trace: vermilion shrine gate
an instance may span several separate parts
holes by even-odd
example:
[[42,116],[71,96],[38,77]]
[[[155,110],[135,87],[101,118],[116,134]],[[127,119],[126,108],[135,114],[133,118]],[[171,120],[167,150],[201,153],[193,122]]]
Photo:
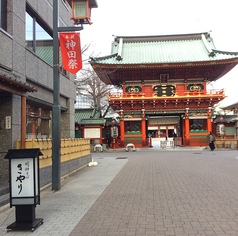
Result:
[[114,140],[115,147],[123,147],[130,142],[134,143],[136,147],[143,147],[148,146],[148,135],[151,129],[157,130],[156,135],[165,135],[172,136],[171,132],[175,130],[181,139],[181,145],[199,146],[203,146],[207,145],[206,135],[212,130],[212,115],[214,105],[225,98],[225,94],[223,90],[216,91],[207,89],[207,82],[216,81],[238,64],[238,52],[228,52],[217,50],[215,47],[209,31],[204,33],[190,34],[134,37],[117,36],[112,44],[112,53],[108,56],[92,58],[90,62],[93,68],[99,77],[105,84],[118,86],[122,89],[120,93],[111,93],[108,100],[111,106],[120,116],[119,136]]

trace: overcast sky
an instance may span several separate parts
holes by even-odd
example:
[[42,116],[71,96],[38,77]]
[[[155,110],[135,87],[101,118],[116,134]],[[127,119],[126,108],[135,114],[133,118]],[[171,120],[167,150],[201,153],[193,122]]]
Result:
[[[84,30],[81,33],[81,42],[82,46],[88,43],[92,43],[91,49],[96,57],[110,54],[111,47],[111,43],[113,39],[112,35],[123,36],[150,35],[193,33],[212,31],[211,35],[217,49],[227,51],[238,52],[238,23],[237,0],[229,0],[225,1],[209,0],[149,0],[145,1],[141,0],[97,0],[98,8],[92,9],[92,14],[91,19],[94,24],[84,26]],[[213,84],[214,89],[224,88],[229,98],[225,100],[229,103],[238,101],[237,91],[238,71],[238,65],[233,70]]]

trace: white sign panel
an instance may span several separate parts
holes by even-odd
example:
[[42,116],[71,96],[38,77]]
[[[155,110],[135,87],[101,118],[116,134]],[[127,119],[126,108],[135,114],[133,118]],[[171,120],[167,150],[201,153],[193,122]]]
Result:
[[11,116],[6,116],[5,119],[5,128],[7,129],[11,129]]
[[84,131],[84,137],[87,138],[100,138],[100,128],[86,128]]
[[[34,175],[33,171],[34,171],[33,165],[34,163],[32,158],[22,158],[20,159],[12,159],[11,162],[11,183],[12,197],[25,197],[34,196]],[[38,183],[37,179],[37,175],[35,176],[36,180],[36,183]],[[36,191],[38,191],[38,186],[36,186]]]
[[118,136],[118,127],[114,126],[112,127],[111,128],[111,137],[113,138],[117,138]]

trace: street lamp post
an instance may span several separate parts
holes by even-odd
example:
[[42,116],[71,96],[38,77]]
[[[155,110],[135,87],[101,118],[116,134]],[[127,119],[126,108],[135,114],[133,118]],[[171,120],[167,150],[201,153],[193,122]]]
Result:
[[52,190],[56,190],[60,189],[60,177],[61,173],[60,158],[60,144],[61,134],[60,130],[61,124],[60,125],[61,119],[60,94],[59,70],[58,60],[59,56],[59,52],[58,27],[58,18],[59,14],[58,5],[58,0],[54,0],[53,5],[53,97],[52,118],[53,122],[52,123]]
[[[52,118],[52,190],[60,190],[61,166],[61,157],[60,153],[61,145],[61,117],[60,94],[59,66],[59,44],[58,33],[60,32],[79,31],[83,29],[82,24],[91,24],[90,18],[91,14],[91,8],[97,7],[97,3],[96,0],[69,0],[72,7],[72,18],[75,22],[75,25],[81,24],[81,27],[59,27],[59,7],[58,0],[54,0],[53,3],[53,95]],[[80,7],[84,6],[85,4],[85,8],[81,9]],[[78,13],[81,16],[77,16]]]

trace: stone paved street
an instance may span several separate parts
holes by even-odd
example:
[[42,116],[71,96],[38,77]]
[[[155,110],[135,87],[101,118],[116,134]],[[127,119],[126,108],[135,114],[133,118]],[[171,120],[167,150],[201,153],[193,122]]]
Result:
[[134,152],[115,152],[93,153],[93,159],[98,162],[98,166],[86,167],[62,182],[62,189],[54,193],[50,190],[43,190],[41,205],[36,207],[36,216],[44,219],[44,224],[38,227],[34,232],[24,231],[15,231],[5,232],[5,228],[14,221],[14,208],[3,211],[0,215],[0,227],[2,235],[45,235],[100,236],[133,235],[144,236],[161,235],[191,236],[195,235],[218,236],[238,236],[238,152],[234,150],[219,150],[211,151],[199,149],[189,150],[173,149],[169,150],[141,149]]

